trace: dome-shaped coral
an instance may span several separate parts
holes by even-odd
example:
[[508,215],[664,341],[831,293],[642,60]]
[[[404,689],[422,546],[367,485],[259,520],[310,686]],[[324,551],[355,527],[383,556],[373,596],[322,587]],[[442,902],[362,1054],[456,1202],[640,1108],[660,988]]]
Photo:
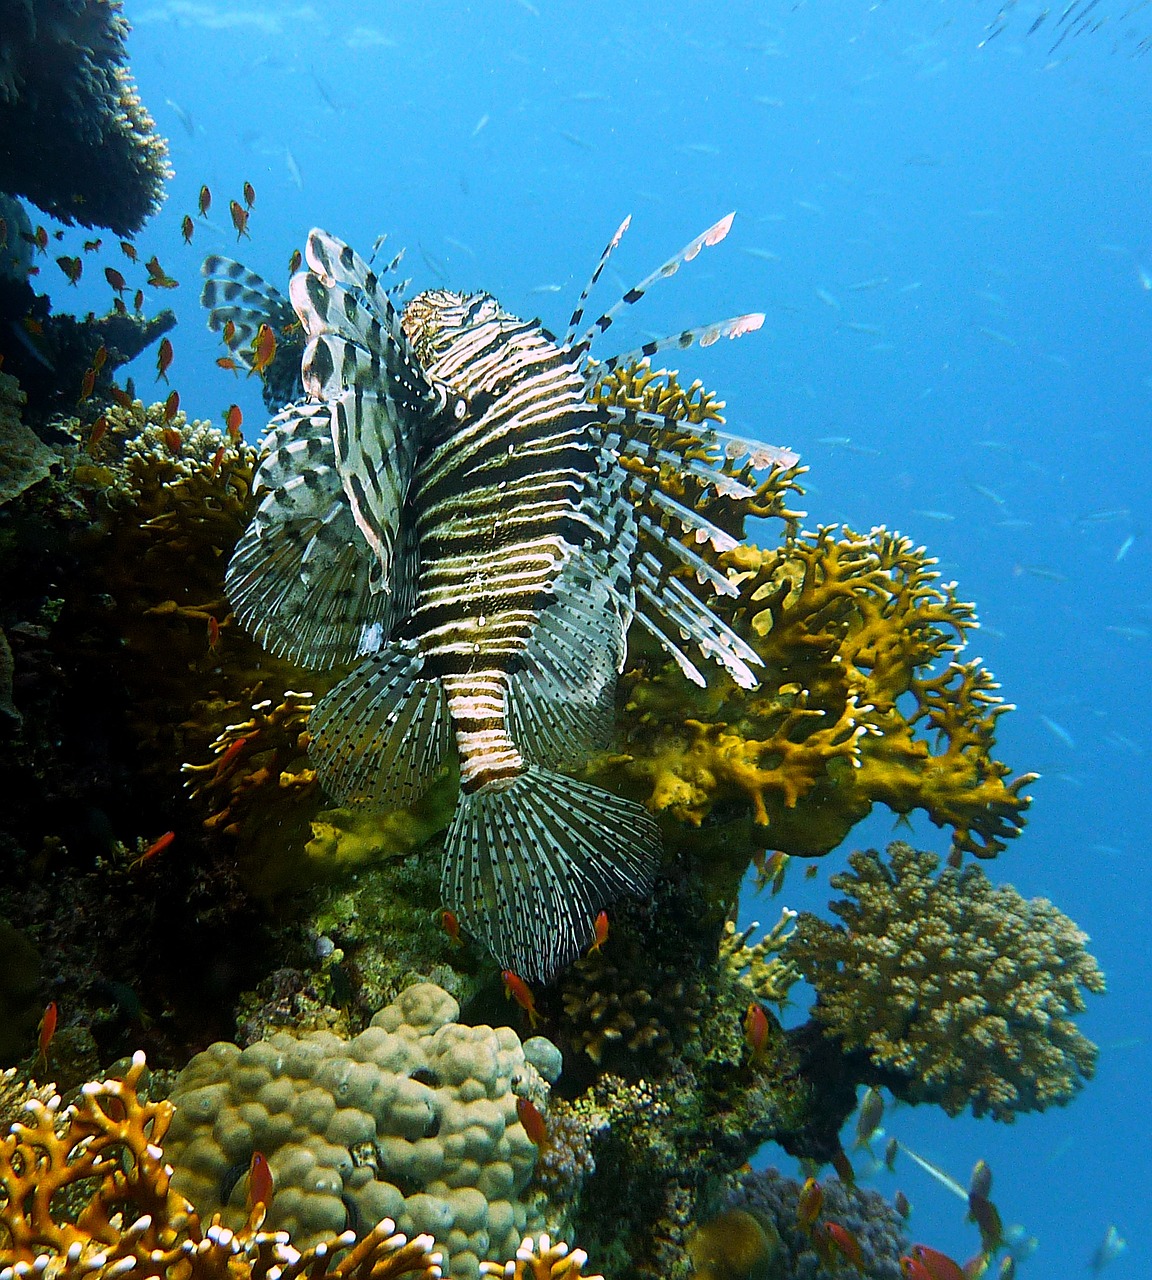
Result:
[[1025,900],[1012,886],[995,887],[975,865],[938,874],[938,858],[894,842],[886,864],[875,850],[851,854],[852,871],[833,876],[832,886],[850,896],[830,905],[843,924],[835,926],[805,912],[784,951],[818,993],[813,1015],[848,1049],[865,1050],[894,1093],[912,1102],[936,1102],[954,1116],[970,1105],[974,1114],[1009,1121],[1018,1113],[1066,1103],[1093,1072],[1097,1048],[1077,1030],[1070,1016],[1086,1008],[1081,990],[1104,992],[1104,976],[1085,947],[1087,936],[1046,899]]

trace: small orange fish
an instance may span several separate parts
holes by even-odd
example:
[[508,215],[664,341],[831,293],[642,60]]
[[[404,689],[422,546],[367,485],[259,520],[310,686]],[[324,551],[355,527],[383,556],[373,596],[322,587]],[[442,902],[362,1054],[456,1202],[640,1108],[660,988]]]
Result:
[[831,1158],[831,1163],[841,1181],[847,1186],[851,1187],[855,1185],[855,1172],[851,1162],[842,1147],[838,1147]]
[[45,253],[48,245],[48,234],[43,226],[38,225],[35,230],[32,240],[41,253]]
[[102,245],[102,238],[83,241],[83,252],[90,252],[99,251]]
[[145,265],[149,276],[147,284],[152,287],[170,289],[178,287],[178,282],[167,274],[159,263],[157,255],[153,255]]
[[249,216],[248,212],[237,200],[232,200],[229,207],[232,221],[237,233],[237,241],[242,237],[248,237],[247,227]]
[[140,312],[142,309],[144,301],[144,294],[142,289],[136,291],[133,301],[133,307],[136,312]]
[[104,269],[105,276],[109,284],[118,294],[122,294],[127,288],[127,283],[123,275],[115,268],[107,266]]
[[913,1244],[909,1250],[909,1257],[923,1268],[929,1280],[965,1280],[963,1268],[950,1257],[937,1250],[921,1244]]
[[87,450],[90,455],[94,453],[97,447],[107,432],[109,423],[106,414],[100,414],[94,422],[87,446]]
[[183,443],[183,437],[179,431],[172,427],[168,427],[163,430],[163,438],[170,453],[177,456],[181,454]]
[[38,1050],[40,1059],[43,1063],[44,1069],[48,1070],[48,1053],[57,1026],[58,1016],[57,1004],[53,1001],[46,1006],[38,1027]]
[[175,389],[169,393],[165,403],[163,417],[164,423],[171,423],[179,409],[179,394]]
[[1003,1227],[999,1212],[996,1207],[987,1197],[976,1192],[970,1192],[968,1199],[969,1210],[968,1219],[976,1224],[980,1233],[983,1250],[990,1253],[998,1249],[1003,1244]]
[[214,776],[215,780],[221,779],[229,768],[237,759],[247,742],[246,737],[241,737],[232,743],[222,754],[219,759]]
[[819,868],[817,864],[813,863],[806,868],[805,871],[804,876],[806,880],[811,880],[816,878],[819,873]]
[[210,652],[215,653],[219,645],[220,635],[220,625],[215,616],[209,615],[207,626],[208,640],[208,648]]
[[111,399],[121,408],[131,408],[134,402],[132,396],[126,391],[113,384],[110,390]]
[[298,248],[293,250],[292,254],[289,261],[289,273],[293,274],[298,271],[302,263],[303,259],[301,251]]
[[797,1220],[801,1227],[806,1229],[811,1228],[818,1218],[823,1202],[823,1191],[821,1185],[816,1179],[809,1177],[805,1182],[798,1196],[797,1211]]
[[120,240],[119,245],[125,257],[130,261],[134,263],[138,261],[138,254],[136,248],[130,241],[124,240]]
[[586,954],[590,955],[599,951],[609,935],[609,920],[606,910],[601,910],[594,922],[594,938]]
[[82,378],[80,396],[78,403],[81,404],[91,396],[94,389],[97,375],[93,368],[89,368],[84,373]]
[[253,354],[251,372],[262,375],[274,360],[277,348],[275,333],[267,323],[261,324],[252,344],[252,350]]
[[908,1256],[902,1256],[899,1261],[902,1276],[907,1280],[934,1280],[933,1275],[918,1260]]
[[548,1144],[548,1137],[546,1125],[544,1118],[538,1109],[530,1099],[518,1096],[516,1100],[516,1109],[518,1118],[529,1139],[537,1148],[542,1149]]
[[767,1015],[762,1005],[757,1002],[751,1002],[747,1008],[744,1020],[744,1031],[745,1039],[754,1060],[761,1056],[768,1038],[770,1027]]
[[160,343],[157,359],[157,381],[161,378],[168,382],[167,372],[172,363],[174,355],[173,347],[169,339],[165,336]]
[[175,837],[174,831],[168,831],[151,843],[138,857],[133,863],[133,867],[142,866],[153,859],[173,844]]
[[56,260],[71,286],[76,286],[83,273],[83,262],[80,257],[60,256]]
[[212,200],[210,189],[207,185],[202,185],[199,193],[198,204],[199,215],[202,217],[206,216],[211,206]]
[[841,1253],[848,1263],[859,1271],[864,1272],[865,1262],[862,1250],[858,1240],[853,1232],[841,1224],[829,1221],[825,1221],[824,1226],[825,1230],[836,1249]]
[[225,445],[220,445],[213,457],[212,468],[213,477],[217,475],[224,460],[227,452]]
[[184,214],[181,225],[181,231],[184,242],[190,244],[193,238],[194,224],[190,215]]
[[912,1210],[911,1204],[903,1191],[898,1189],[894,1194],[892,1202],[893,1206],[900,1217],[906,1220],[909,1218]]
[[117,315],[126,317],[128,314],[127,308],[123,301],[119,296],[112,299],[113,310]]
[[463,940],[461,936],[461,928],[459,920],[455,913],[449,910],[444,910],[441,914],[441,925],[447,935],[455,945],[463,945]]
[[221,339],[226,346],[231,346],[236,334],[236,327],[234,321],[230,319],[224,323],[221,335]]
[[102,343],[93,355],[92,366],[97,371],[101,370],[106,362],[108,355],[108,348]]
[[254,1151],[250,1161],[247,1200],[247,1206],[250,1213],[259,1203],[267,1207],[271,1204],[274,1192],[274,1179],[266,1157],[260,1151]]
[[511,970],[505,969],[501,975],[504,984],[506,998],[511,997],[528,1014],[530,1025],[533,1029],[540,1023],[541,1019],[536,1009],[534,996],[531,990],[523,980]]
[[246,208],[250,210],[253,207],[256,197],[254,188],[250,182],[245,181],[243,185],[243,196]]
[[234,359],[230,357],[219,357],[216,361],[217,366],[231,371],[238,377],[239,367]]
[[225,421],[228,435],[235,443],[241,439],[241,430],[243,419],[243,413],[237,404],[231,404],[225,414]]

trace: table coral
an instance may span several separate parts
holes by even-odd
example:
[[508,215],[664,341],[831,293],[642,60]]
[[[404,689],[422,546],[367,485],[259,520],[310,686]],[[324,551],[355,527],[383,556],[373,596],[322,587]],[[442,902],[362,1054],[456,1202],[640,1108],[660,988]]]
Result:
[[818,991],[813,1016],[847,1050],[865,1050],[884,1084],[905,1101],[937,1103],[954,1116],[970,1105],[974,1114],[1010,1121],[1019,1113],[1067,1103],[1095,1067],[1096,1047],[1078,1031],[1071,1016],[1085,1010],[1083,991],[1104,992],[1104,977],[1085,947],[1088,937],[1046,899],[1026,900],[1010,886],[995,887],[976,865],[938,872],[938,858],[894,842],[886,863],[876,851],[852,853],[850,871],[832,877],[832,887],[849,895],[830,904],[842,923],[835,925],[803,913],[783,953]]
[[89,0],[81,5],[62,0],[27,0],[5,3],[0,35],[0,134],[6,141],[0,152],[0,190],[27,197],[63,222],[112,228],[118,235],[132,235],[159,206],[168,176],[167,147],[142,104],[127,68],[125,41],[129,29],[116,0]]
[[256,1149],[268,1158],[276,1188],[268,1219],[304,1247],[352,1222],[391,1217],[406,1231],[432,1231],[446,1251],[453,1276],[475,1280],[481,1257],[512,1258],[524,1234],[542,1227],[542,1219],[523,1197],[538,1154],[518,1119],[514,1089],[535,1074],[513,1030],[460,1025],[458,1003],[442,989],[425,982],[408,988],[359,1035],[347,1041],[324,1031],[297,1037],[282,1031],[241,1051],[235,1044],[218,1043],[191,1060],[171,1094],[176,1110],[167,1147],[177,1186],[202,1212],[220,1212],[225,1222],[239,1226],[243,1211],[220,1202],[230,1168],[246,1165]]

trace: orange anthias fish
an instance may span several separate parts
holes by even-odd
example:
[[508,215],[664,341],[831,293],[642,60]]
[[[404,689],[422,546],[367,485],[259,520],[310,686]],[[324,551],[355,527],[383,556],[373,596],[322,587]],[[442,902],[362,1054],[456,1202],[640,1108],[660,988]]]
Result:
[[154,255],[145,265],[149,276],[147,284],[152,287],[170,289],[178,287],[178,281],[167,275],[158,260],[158,256]]
[[783,887],[785,875],[791,858],[781,851],[774,851],[766,856],[762,850],[752,856],[757,871],[756,890],[761,891],[770,884],[773,897],[779,893]]
[[530,1026],[534,1028],[540,1023],[541,1019],[536,1009],[534,996],[531,990],[523,980],[511,970],[505,969],[501,975],[504,984],[506,997],[511,997],[528,1014]]
[[88,442],[87,447],[88,454],[93,454],[106,433],[108,428],[108,419],[106,414],[100,414],[94,422]]
[[449,910],[444,910],[441,914],[441,925],[444,931],[455,945],[463,945],[463,940],[461,936],[461,928],[459,920],[455,913]]
[[219,357],[216,361],[217,365],[222,368],[231,371],[238,376],[239,368],[235,360],[231,357]]
[[826,1221],[824,1227],[826,1233],[835,1247],[851,1265],[859,1271],[864,1272],[865,1262],[862,1250],[858,1240],[854,1233],[842,1224]]
[[819,1215],[823,1202],[823,1191],[821,1185],[816,1179],[809,1177],[805,1182],[798,1196],[797,1209],[797,1218],[799,1225],[803,1228],[808,1229],[812,1227]]
[[157,381],[161,378],[168,382],[167,371],[171,366],[174,354],[172,345],[169,339],[165,337],[160,344],[157,359]]
[[78,403],[82,403],[90,397],[94,389],[97,375],[95,369],[90,368],[85,371],[82,378],[80,395]]
[[167,448],[173,455],[178,456],[182,453],[183,439],[181,432],[174,428],[169,426],[164,429],[162,434]]
[[241,737],[235,741],[220,755],[213,778],[218,781],[224,776],[226,772],[237,759],[247,742],[247,737]]
[[770,1029],[768,1019],[764,1009],[758,1002],[753,1002],[748,1005],[744,1020],[744,1031],[745,1039],[754,1060],[760,1056],[766,1043]]
[[38,1051],[45,1070],[48,1070],[48,1053],[57,1026],[58,1016],[57,1004],[53,1001],[46,1006],[38,1028]]
[[92,366],[97,371],[101,370],[106,362],[109,354],[106,346],[102,343],[93,355]]
[[143,866],[172,845],[175,840],[175,831],[168,831],[151,843],[131,864],[132,869]]
[[277,346],[275,334],[271,327],[265,323],[260,325],[251,347],[252,351],[251,372],[262,375],[271,364],[275,357]]
[[548,1144],[547,1128],[544,1118],[538,1109],[530,1099],[518,1096],[516,1100],[516,1109],[518,1118],[528,1137],[537,1148],[542,1149]]
[[250,182],[245,181],[243,185],[243,196],[246,207],[250,210],[253,206],[256,198],[254,187]]
[[190,215],[185,214],[182,220],[181,227],[182,236],[185,243],[191,243],[193,236],[194,228],[194,224]]
[[976,1191],[971,1191],[968,1198],[969,1212],[968,1219],[976,1224],[980,1233],[982,1246],[985,1252],[993,1253],[1003,1242],[1003,1227],[999,1212],[994,1204],[985,1196]]
[[909,1250],[909,1257],[923,1268],[928,1280],[966,1280],[963,1268],[950,1257],[937,1250],[921,1244],[913,1244]]
[[83,263],[81,257],[60,256],[56,260],[71,286],[76,286],[83,273]]
[[601,910],[594,922],[594,938],[586,954],[590,955],[599,951],[609,935],[609,920],[606,910]]
[[225,322],[221,335],[221,339],[226,346],[230,346],[235,336],[236,330],[235,322],[230,319]]
[[297,247],[292,253],[289,263],[289,273],[292,274],[299,270],[303,260],[303,255]]
[[130,261],[134,263],[138,260],[138,255],[135,247],[130,241],[124,240],[120,240],[119,244],[123,254]]
[[90,252],[99,251],[102,245],[102,238],[87,240],[83,242],[83,252]]
[[214,455],[212,463],[212,470],[213,476],[217,475],[226,455],[226,446],[221,444]]
[[909,1256],[902,1256],[899,1260],[900,1269],[905,1280],[934,1280],[932,1274],[917,1260]]
[[248,236],[247,226],[250,213],[237,200],[232,200],[229,207],[232,221],[237,233],[237,239]]
[[210,189],[207,185],[202,185],[199,193],[198,204],[199,215],[202,217],[206,216],[211,206],[212,200]]
[[225,414],[225,423],[229,437],[234,441],[240,441],[243,416],[242,412],[238,405],[231,404]]
[[124,292],[127,288],[127,283],[121,272],[107,265],[104,269],[105,276],[110,286],[119,294]]
[[136,312],[140,312],[143,306],[144,298],[143,290],[141,289],[136,291],[133,301],[133,307]]
[[247,1200],[247,1206],[250,1212],[258,1204],[262,1204],[266,1207],[271,1204],[274,1192],[274,1179],[266,1157],[260,1151],[254,1151],[250,1161]]
[[131,408],[134,402],[133,397],[129,392],[117,386],[113,385],[110,391],[111,397],[116,404],[122,408]]
[[169,393],[165,403],[163,417],[164,423],[171,423],[179,409],[179,394],[175,389]]

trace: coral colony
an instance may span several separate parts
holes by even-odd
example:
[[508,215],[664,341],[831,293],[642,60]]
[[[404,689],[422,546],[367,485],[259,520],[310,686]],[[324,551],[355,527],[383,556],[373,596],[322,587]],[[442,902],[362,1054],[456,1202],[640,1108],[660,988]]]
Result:
[[[407,304],[335,238],[316,231],[293,257],[287,295],[219,256],[206,268],[223,369],[253,369],[274,411],[293,400],[260,449],[244,442],[235,405],[219,425],[187,418],[174,384],[151,406],[116,373],[153,345],[160,380],[184,376],[170,312],[146,318],[144,302],[178,283],[130,242],[61,243],[63,279],[104,270],[109,314],[79,319],[52,309],[36,278],[51,239],[16,200],[129,237],[163,197],[164,151],[126,76],[118,5],[27,5],[67,37],[42,49],[51,85],[0,84],[0,131],[35,142],[0,163],[3,332],[19,331],[0,372],[0,771],[21,800],[3,807],[0,998],[0,1277],[435,1277],[579,1280],[586,1262],[606,1277],[953,1276],[898,1205],[857,1184],[839,1135],[866,1088],[865,1146],[884,1097],[1002,1120],[1069,1101],[1094,1069],[1095,1050],[1074,1021],[1104,980],[1073,921],[983,872],[1023,829],[1032,774],[1015,774],[993,754],[1004,703],[990,671],[964,653],[977,618],[924,549],[894,531],[802,526],[803,467],[793,454],[725,436],[718,396],[653,361],[660,344],[597,362],[575,336],[555,351],[486,295],[422,294]],[[463,431],[535,430],[472,383],[480,319],[540,375],[562,365],[587,504],[560,519],[570,581],[551,563],[524,617],[525,667],[485,660],[484,691],[468,689],[465,668],[433,645],[436,576],[453,568],[434,509],[436,477],[403,450]],[[904,845],[849,856],[827,918],[785,910],[768,932],[733,924],[746,874],[786,896],[794,859],[829,856],[878,803],[900,816],[920,809],[952,838],[947,862]],[[974,1275],[1010,1263],[986,1166],[969,1191]],[[395,465],[411,467],[411,516],[394,519],[365,421],[395,429]],[[96,147],[118,176],[88,193],[59,188],[59,174],[99,168],[59,159]],[[766,1141],[806,1163],[802,1180],[746,1166]],[[222,196],[239,236],[260,234],[251,186]],[[665,276],[725,237],[725,218],[665,265]],[[803,977],[816,992],[807,1022],[779,1018]],[[756,328],[747,316],[679,336],[709,342]],[[587,682],[574,676],[572,634],[589,639]],[[18,25],[0,36],[3,68],[30,33]],[[528,456],[504,478],[543,493]],[[515,525],[519,508],[495,488],[483,498]],[[452,616],[492,647],[495,622]],[[386,367],[404,383],[391,403],[373,377]],[[185,240],[213,202],[205,186]],[[524,549],[505,544],[502,573]]]

